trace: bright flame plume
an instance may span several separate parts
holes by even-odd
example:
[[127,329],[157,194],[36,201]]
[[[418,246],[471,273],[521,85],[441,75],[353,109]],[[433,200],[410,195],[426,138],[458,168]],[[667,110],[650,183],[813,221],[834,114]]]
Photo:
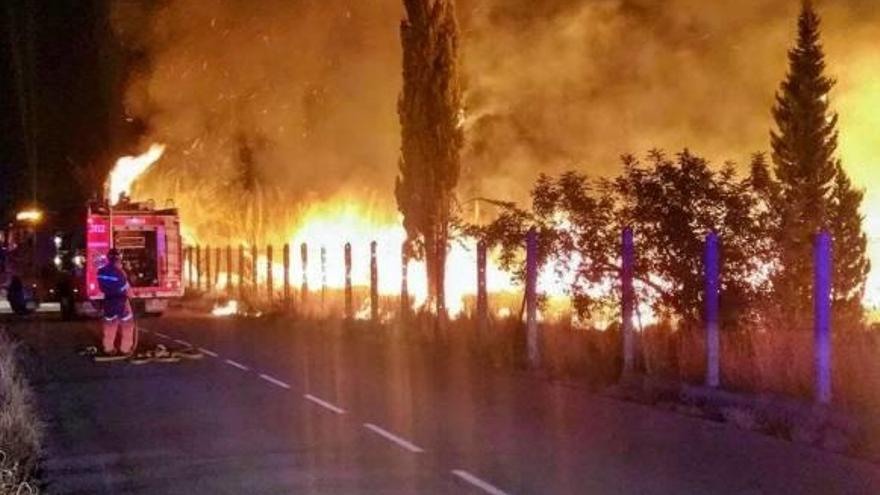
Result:
[[149,149],[143,154],[135,156],[125,156],[118,159],[108,178],[108,191],[110,203],[115,205],[119,200],[122,193],[129,195],[133,183],[151,166],[160,159],[165,150],[165,145],[156,143],[151,145]]

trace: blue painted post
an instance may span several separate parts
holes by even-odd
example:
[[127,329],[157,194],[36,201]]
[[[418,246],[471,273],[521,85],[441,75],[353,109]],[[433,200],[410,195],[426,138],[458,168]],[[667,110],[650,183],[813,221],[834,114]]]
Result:
[[720,267],[719,242],[717,234],[713,232],[707,235],[705,243],[704,262],[705,291],[704,298],[704,314],[706,334],[706,386],[711,387],[718,387],[720,383],[720,370],[719,359],[720,353],[719,330]]
[[370,245],[370,250],[371,260],[370,264],[371,280],[370,278],[371,286],[370,296],[371,306],[371,320],[375,323],[379,321],[379,310],[378,305],[379,301],[378,288],[378,276],[377,253],[377,241],[372,241]]
[[537,254],[537,231],[533,228],[528,231],[526,242],[526,302],[527,344],[528,360],[531,367],[538,367],[540,364],[540,357],[537,320],[537,273],[538,269]]
[[814,320],[815,378],[815,390],[816,400],[823,405],[831,402],[832,392],[831,369],[831,327],[830,323],[831,309],[832,265],[832,241],[829,231],[822,231],[816,236],[814,244],[814,286],[813,290]]
[[621,304],[622,308],[622,336],[623,358],[623,375],[628,376],[633,374],[635,370],[633,325],[633,316],[635,299],[633,282],[634,274],[634,244],[633,229],[625,228],[622,233],[621,254],[621,279],[622,299]]

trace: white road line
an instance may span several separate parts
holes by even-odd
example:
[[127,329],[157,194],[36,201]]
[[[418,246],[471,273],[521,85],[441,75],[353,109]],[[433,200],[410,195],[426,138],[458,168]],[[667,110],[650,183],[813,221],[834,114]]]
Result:
[[309,394],[304,394],[304,398],[312,402],[325,408],[338,414],[345,414],[345,410],[333,404],[323,400],[313,395]]
[[264,374],[260,374],[259,377],[273,384],[286,389],[290,389],[290,385],[271,376]]
[[171,339],[171,337],[163,333],[159,332],[155,332],[156,335],[162,338],[169,339]]
[[475,476],[467,471],[461,470],[451,470],[452,474],[458,477],[474,486],[479,488],[485,492],[492,495],[508,495],[506,492]]
[[392,433],[387,431],[376,425],[371,423],[364,423],[364,427],[368,429],[401,447],[406,449],[414,453],[421,453],[425,451],[407,440],[397,436]]
[[227,359],[226,358],[225,362],[230,365],[234,367],[238,368],[244,371],[248,371],[251,369],[250,368],[244,365],[233,360]]
[[185,346],[192,347],[192,344],[184,340],[178,339],[174,339],[174,342]]
[[202,347],[199,347],[199,349],[202,353],[210,356],[216,358],[220,356],[216,353],[212,351]]

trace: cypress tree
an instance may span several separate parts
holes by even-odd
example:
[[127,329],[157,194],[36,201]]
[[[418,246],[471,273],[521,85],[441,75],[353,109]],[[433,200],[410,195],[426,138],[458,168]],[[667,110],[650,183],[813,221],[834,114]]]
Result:
[[395,194],[409,238],[424,256],[427,270],[429,302],[441,317],[445,315],[444,285],[446,256],[453,195],[460,174],[460,154],[463,143],[461,124],[462,109],[458,67],[458,28],[453,0],[404,0],[406,15],[400,29],[403,52],[403,89],[397,106],[401,127],[401,154]]
[[812,261],[812,243],[816,232],[828,228],[834,236],[835,263],[839,276],[835,276],[835,293],[841,299],[837,309],[859,304],[866,276],[865,242],[858,211],[862,194],[855,191],[835,155],[838,143],[837,114],[830,110],[828,96],[836,81],[825,75],[825,55],[820,40],[820,19],[811,2],[805,0],[799,18],[796,46],[788,52],[789,71],[777,94],[773,114],[777,129],[771,132],[772,159],[779,188],[775,199],[778,218],[776,241],[779,252],[779,265],[773,281],[780,308],[799,325],[807,324],[811,313]]

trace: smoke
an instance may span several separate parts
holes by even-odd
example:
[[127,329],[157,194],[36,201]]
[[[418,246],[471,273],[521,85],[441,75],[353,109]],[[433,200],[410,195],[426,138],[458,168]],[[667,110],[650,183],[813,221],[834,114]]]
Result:
[[[160,200],[173,195],[199,237],[221,237],[237,230],[231,219],[260,217],[294,226],[299,209],[313,202],[370,199],[391,220],[395,219],[392,189],[400,146],[396,104],[400,87],[399,0],[261,0],[170,0],[158,6],[132,0],[120,3],[113,19],[121,40],[144,57],[147,63],[132,76],[126,102],[131,116],[146,123],[145,142],[166,142],[169,153],[141,183],[140,194]],[[598,176],[619,171],[618,155],[658,147],[673,151],[687,147],[712,159],[745,162],[753,151],[767,150],[774,93],[786,70],[786,52],[793,42],[799,1],[751,0],[724,2],[683,0],[459,0],[467,112],[464,168],[458,196],[464,201],[477,196],[523,200],[535,175],[574,167]],[[880,101],[879,56],[874,49],[878,13],[873,0],[817,1],[824,23],[823,33],[831,72],[840,81],[831,103],[841,114],[841,153],[857,184],[869,184],[880,146],[872,134],[880,121],[873,110]],[[869,214],[880,199],[868,196]]]

